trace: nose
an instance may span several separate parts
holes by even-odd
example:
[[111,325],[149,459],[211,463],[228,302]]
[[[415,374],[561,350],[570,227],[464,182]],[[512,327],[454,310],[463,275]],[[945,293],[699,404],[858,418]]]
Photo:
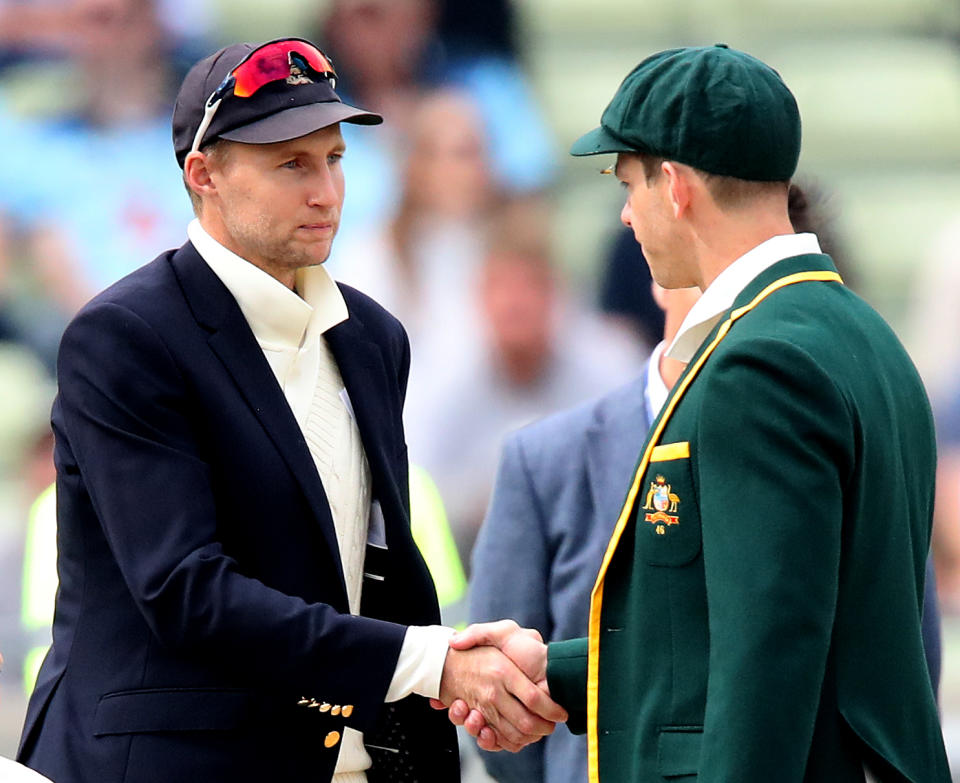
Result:
[[620,214],[620,219],[623,224],[628,227],[632,227],[631,217],[629,207],[629,202],[625,202]]
[[340,201],[340,190],[338,183],[342,176],[338,169],[334,170],[328,163],[318,168],[315,174],[310,181],[310,189],[308,193],[308,205],[327,208],[338,205]]

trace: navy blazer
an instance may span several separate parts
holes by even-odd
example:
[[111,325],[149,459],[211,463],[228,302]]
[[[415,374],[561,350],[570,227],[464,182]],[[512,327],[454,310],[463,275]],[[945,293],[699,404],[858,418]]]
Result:
[[[639,447],[644,442],[650,422],[644,401],[648,367],[639,377],[603,397],[546,418],[514,433],[505,442],[491,502],[473,552],[469,618],[475,622],[511,617],[522,626],[537,628],[546,640],[559,640],[586,635],[590,594],[608,542],[630,483]],[[514,755],[503,753],[481,753],[487,770],[502,783],[577,782],[586,779],[586,741],[560,725],[552,735]]]
[[205,781],[330,780],[345,725],[364,732],[375,762],[369,781],[390,780],[399,765],[419,780],[459,780],[455,733],[444,717],[415,696],[382,708],[407,625],[440,621],[433,583],[409,532],[407,462],[401,417],[409,360],[408,343],[401,324],[365,295],[341,285],[350,318],[325,333],[352,402],[385,523],[387,550],[368,551],[366,569],[382,579],[364,579],[361,617],[350,616],[333,523],[322,484],[301,431],[255,338],[231,294],[188,242],[123,279],[86,305],[64,333],[58,362],[59,390],[52,417],[56,446],[60,583],[51,646],[30,702],[19,753],[21,760],[60,783]]

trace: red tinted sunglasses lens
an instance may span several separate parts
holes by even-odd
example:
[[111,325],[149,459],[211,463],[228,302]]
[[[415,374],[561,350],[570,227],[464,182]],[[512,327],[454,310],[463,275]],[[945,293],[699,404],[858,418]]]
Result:
[[270,82],[287,79],[291,74],[291,63],[297,63],[297,59],[303,60],[315,73],[331,78],[336,75],[331,61],[317,48],[305,42],[297,41],[281,41],[266,45],[256,50],[231,72],[235,80],[234,95],[238,97],[249,97],[262,87]]

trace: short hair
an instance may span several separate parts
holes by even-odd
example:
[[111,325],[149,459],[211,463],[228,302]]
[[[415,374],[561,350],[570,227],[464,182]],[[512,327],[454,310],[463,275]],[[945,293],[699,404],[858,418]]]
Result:
[[640,161],[644,171],[645,179],[648,185],[655,181],[659,177],[662,172],[662,164],[667,160],[663,157],[650,154],[637,152],[633,153]]
[[790,181],[762,181],[746,180],[734,177],[718,175],[697,170],[698,174],[704,182],[714,201],[720,209],[734,211],[746,206],[760,198],[764,198],[778,194],[787,197]]
[[[226,157],[226,152],[229,146],[222,138],[217,138],[203,145],[200,150],[203,152],[207,160],[211,160],[216,163],[222,164]],[[198,217],[202,210],[202,201],[200,197],[190,186],[186,179],[185,168],[182,177],[183,175],[183,183],[190,199],[194,214]]]
[[[780,193],[786,196],[790,183],[786,181],[760,181],[746,180],[730,176],[713,174],[694,167],[690,167],[704,182],[710,195],[720,209],[733,211],[748,205],[758,198]],[[645,153],[633,153],[641,160],[647,185],[659,178],[662,171],[662,165],[667,159],[663,157]]]

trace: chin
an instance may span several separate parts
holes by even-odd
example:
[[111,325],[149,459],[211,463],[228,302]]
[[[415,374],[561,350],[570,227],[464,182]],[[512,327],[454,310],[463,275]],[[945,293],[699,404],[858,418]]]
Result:
[[299,255],[305,266],[314,266],[323,264],[329,258],[332,248],[332,243],[326,243],[322,245],[311,245],[303,249]]

